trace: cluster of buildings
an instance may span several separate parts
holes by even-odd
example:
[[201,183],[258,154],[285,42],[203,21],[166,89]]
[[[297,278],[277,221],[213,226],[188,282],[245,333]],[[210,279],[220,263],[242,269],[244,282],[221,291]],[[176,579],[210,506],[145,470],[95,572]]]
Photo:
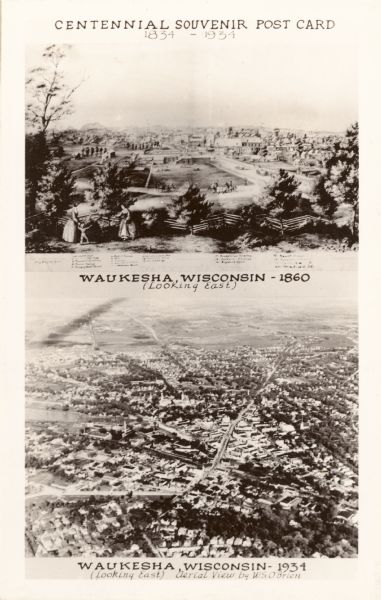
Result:
[[209,127],[179,128],[154,127],[148,128],[134,128],[127,130],[109,129],[95,126],[79,130],[69,130],[60,134],[63,145],[68,149],[73,148],[79,156],[95,156],[97,148],[107,153],[107,157],[123,156],[127,152],[131,152],[131,157],[139,157],[145,162],[167,163],[184,161],[187,155],[197,156],[197,153],[206,157],[216,155],[224,155],[247,160],[267,162],[285,162],[309,173],[322,167],[330,156],[336,143],[342,141],[344,135],[321,132],[309,132],[259,127],[241,128],[231,127],[213,128]]
[[[333,344],[324,337],[308,336],[286,349],[276,345],[254,348],[250,346],[215,347],[159,346],[123,353],[85,352],[81,346],[66,348],[45,348],[29,358],[27,374],[27,503],[34,508],[28,514],[27,534],[38,555],[74,553],[175,556],[254,556],[290,553],[288,536],[300,535],[300,555],[351,555],[356,551],[357,491],[357,356],[352,344],[342,336]],[[323,549],[314,540],[314,523],[321,521],[330,533]],[[86,512],[80,523],[74,520],[73,506],[98,511],[95,526]],[[127,532],[123,548],[118,545],[119,534]],[[119,509],[110,517],[110,502]],[[38,412],[44,406],[48,422]]]
[[147,555],[149,548],[140,534],[136,533],[129,521],[128,514],[122,510],[118,502],[112,499],[100,501],[85,502],[74,497],[65,501],[60,501],[49,499],[43,499],[38,505],[34,502],[28,502],[26,522],[27,532],[27,541],[34,556],[57,556],[64,557],[88,555],[103,556],[112,556],[115,551],[121,556],[128,557],[141,557]]

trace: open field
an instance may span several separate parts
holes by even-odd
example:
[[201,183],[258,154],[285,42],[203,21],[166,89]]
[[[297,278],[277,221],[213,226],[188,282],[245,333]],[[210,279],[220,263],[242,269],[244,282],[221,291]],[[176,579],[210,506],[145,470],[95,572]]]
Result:
[[[98,345],[105,350],[126,351],[130,348],[145,350],[146,346],[154,345],[158,343],[188,345],[216,345],[223,346],[232,344],[249,345],[263,347],[280,343],[285,336],[318,336],[321,344],[326,347],[332,347],[347,343],[347,331],[355,328],[355,318],[349,309],[343,311],[335,306],[324,310],[314,307],[304,309],[297,305],[280,306],[270,303],[265,308],[260,306],[252,307],[245,305],[239,308],[227,305],[223,312],[204,305],[197,307],[189,306],[179,307],[175,314],[169,309],[156,309],[149,305],[141,308],[127,300],[119,300],[116,304],[107,305],[93,321],[93,327]],[[52,312],[56,309],[47,302],[43,316],[37,316],[42,307],[32,306],[27,328],[28,338],[33,340],[33,344],[54,346],[81,345],[91,345],[92,341],[86,321],[86,317],[92,309],[82,302],[68,302],[68,311],[75,309],[75,314],[84,316],[82,320],[78,316],[73,320],[63,312],[60,322]],[[38,337],[38,332],[43,322],[45,332],[50,329],[49,334]]]
[[234,173],[230,173],[214,162],[207,163],[197,163],[190,165],[185,164],[167,165],[154,168],[153,173],[157,179],[167,183],[173,183],[176,187],[186,183],[190,183],[196,185],[203,190],[208,188],[213,183],[217,181],[221,186],[227,181],[232,181],[234,185],[240,185],[244,184],[244,177]]

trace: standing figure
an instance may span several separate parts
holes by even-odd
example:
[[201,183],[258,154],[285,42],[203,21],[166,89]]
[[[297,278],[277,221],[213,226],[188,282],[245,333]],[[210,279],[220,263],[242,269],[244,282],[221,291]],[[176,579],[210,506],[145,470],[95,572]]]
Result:
[[122,204],[120,212],[115,216],[120,217],[118,236],[123,240],[132,239],[132,240],[136,238],[136,225],[132,219],[131,214],[128,208]]
[[79,202],[77,200],[73,205],[69,212],[69,219],[65,225],[63,231],[62,237],[64,241],[71,243],[77,242],[78,234],[78,216],[79,218],[78,206]]
[[86,226],[85,223],[80,223],[79,221],[78,226],[80,234],[80,244],[89,243],[89,240],[87,235],[86,232],[91,226],[90,224]]

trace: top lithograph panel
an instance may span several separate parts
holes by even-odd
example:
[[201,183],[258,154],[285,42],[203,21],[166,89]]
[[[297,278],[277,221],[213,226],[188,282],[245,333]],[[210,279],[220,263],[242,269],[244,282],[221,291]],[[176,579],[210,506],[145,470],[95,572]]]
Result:
[[61,41],[69,29],[88,42],[91,32],[125,33],[128,43],[96,43],[29,45],[27,49],[26,90],[26,253],[134,252],[139,253],[244,253],[261,251],[342,250],[358,249],[358,147],[356,45],[332,19],[259,20],[231,19],[217,20],[58,20],[54,21],[55,39]]

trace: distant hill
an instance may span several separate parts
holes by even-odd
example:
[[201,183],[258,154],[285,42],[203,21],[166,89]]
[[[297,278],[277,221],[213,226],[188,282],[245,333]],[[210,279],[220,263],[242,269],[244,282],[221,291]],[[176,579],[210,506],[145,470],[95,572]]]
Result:
[[105,127],[101,124],[97,122],[91,122],[93,123],[88,123],[83,125],[81,128],[81,130],[94,130],[105,129]]

